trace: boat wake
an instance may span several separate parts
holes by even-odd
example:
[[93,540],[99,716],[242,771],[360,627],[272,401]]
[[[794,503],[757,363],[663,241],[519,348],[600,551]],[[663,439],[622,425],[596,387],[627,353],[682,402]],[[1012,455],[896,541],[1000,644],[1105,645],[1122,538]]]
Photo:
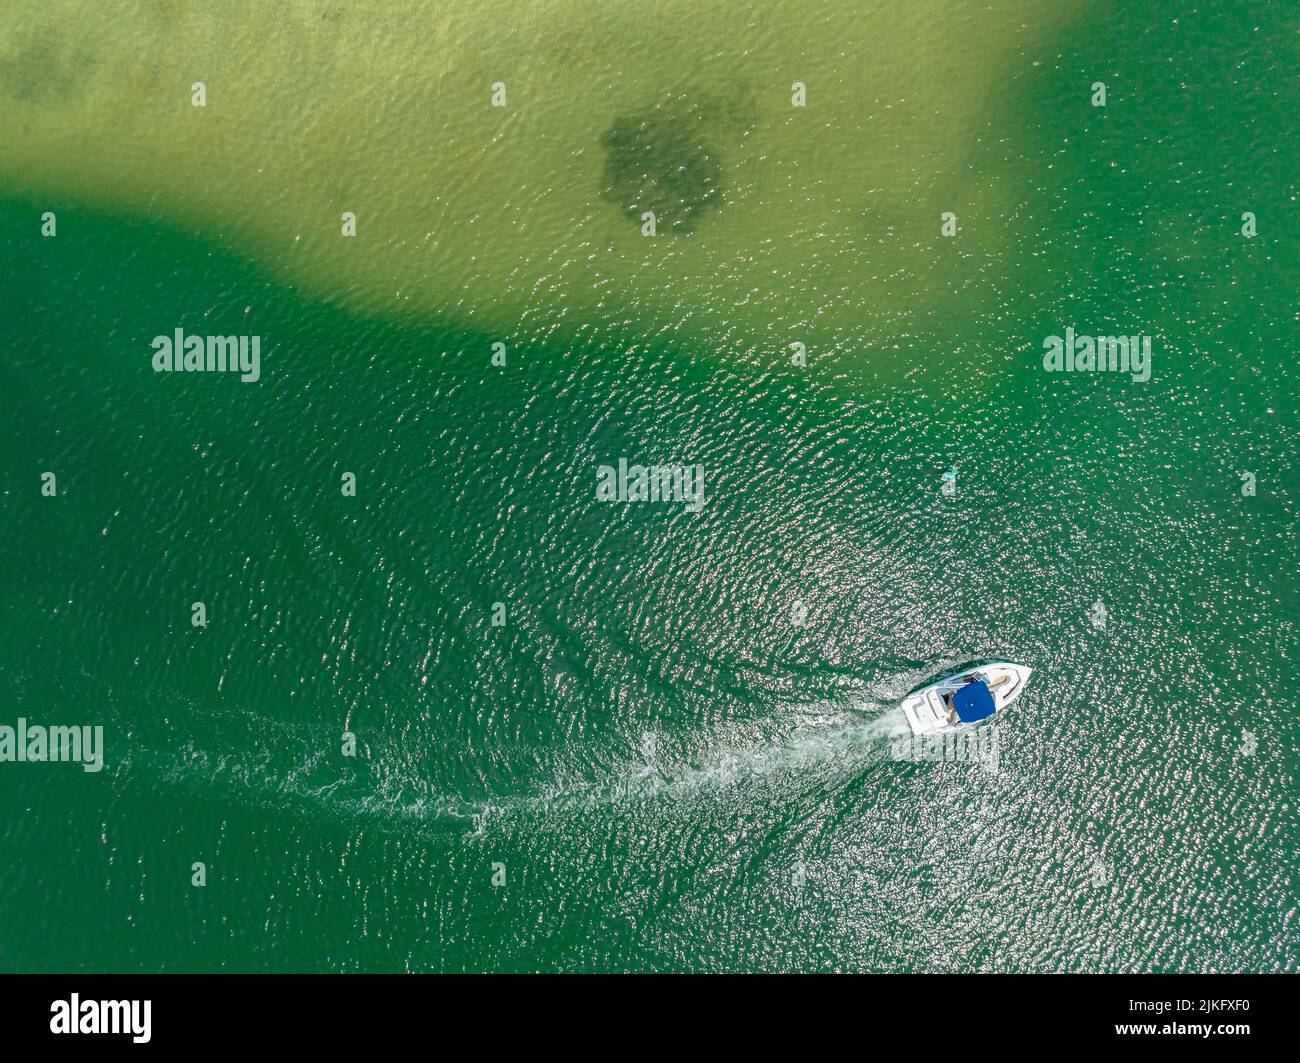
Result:
[[645,731],[625,738],[625,753],[574,745],[546,762],[547,779],[538,779],[534,770],[516,769],[522,785],[510,790],[509,771],[497,763],[496,778],[473,765],[460,764],[457,771],[481,783],[481,789],[451,782],[445,754],[414,748],[406,737],[372,739],[364,755],[352,760],[339,757],[337,735],[325,726],[272,720],[249,710],[222,710],[218,727],[176,746],[149,740],[135,742],[107,767],[115,786],[179,790],[275,808],[293,804],[308,814],[398,826],[415,823],[482,834],[488,823],[512,819],[569,818],[591,808],[726,797],[727,793],[760,786],[778,790],[841,782],[890,759],[891,745],[910,734],[892,682],[884,689],[838,694],[817,702],[780,706],[760,719],[721,724],[706,734]]
[[717,739],[695,756],[665,757],[659,753],[657,735],[644,734],[638,754],[590,779],[562,778],[533,792],[482,803],[470,816],[479,832],[488,818],[525,812],[562,815],[595,807],[639,802],[688,800],[747,786],[806,785],[811,777],[852,776],[888,759],[891,744],[911,733],[901,708],[868,704],[847,708],[822,704],[799,707],[791,715],[797,722],[783,739],[759,743]]

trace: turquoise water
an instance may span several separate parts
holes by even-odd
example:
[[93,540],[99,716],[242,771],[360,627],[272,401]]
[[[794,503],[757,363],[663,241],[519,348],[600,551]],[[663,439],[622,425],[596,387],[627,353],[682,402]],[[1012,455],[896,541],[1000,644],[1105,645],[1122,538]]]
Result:
[[[1295,970],[1299,962],[1296,793],[1296,234],[1296,22],[1261,3],[1224,15],[1150,3],[1138,14],[1089,9],[1000,90],[1002,181],[1016,190],[1011,254],[981,255],[989,235],[959,230],[960,285],[928,302],[873,304],[871,330],[791,364],[786,335],[708,346],[701,337],[733,325],[730,281],[695,289],[691,327],[647,330],[632,289],[573,335],[557,336],[544,302],[512,331],[467,328],[475,313],[366,311],[285,275],[217,228],[158,217],[11,174],[0,214],[5,243],[4,473],[3,722],[103,724],[106,768],[0,763],[0,967],[11,970]],[[1032,665],[1033,682],[998,727],[999,767],[891,760],[902,694],[957,662],[996,656]],[[262,379],[152,373],[150,339],[174,330],[262,336]],[[1152,379],[1043,372],[1043,339],[1065,330],[1153,336]],[[619,460],[703,465],[706,505],[597,503],[596,468]],[[763,290],[796,320],[816,319],[823,294],[779,281]],[[1085,105],[1096,79],[1111,87],[1105,109]],[[58,237],[39,236],[42,210],[58,212]],[[1244,210],[1258,215],[1258,236],[1240,235]],[[56,472],[58,496],[41,496],[43,471]]]

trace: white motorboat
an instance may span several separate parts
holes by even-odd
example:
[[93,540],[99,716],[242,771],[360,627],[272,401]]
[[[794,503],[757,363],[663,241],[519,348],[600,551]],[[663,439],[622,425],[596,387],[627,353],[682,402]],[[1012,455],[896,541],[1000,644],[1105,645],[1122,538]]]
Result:
[[961,672],[934,681],[909,694],[901,703],[914,736],[937,735],[967,730],[1002,711],[1022,693],[1033,670],[1027,666],[1006,662],[995,661],[968,668]]

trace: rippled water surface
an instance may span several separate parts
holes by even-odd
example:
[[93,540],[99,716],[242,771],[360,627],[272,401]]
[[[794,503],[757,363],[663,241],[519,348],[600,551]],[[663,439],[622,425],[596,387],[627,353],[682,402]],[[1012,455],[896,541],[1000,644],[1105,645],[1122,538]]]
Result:
[[[0,14],[0,403],[4,407],[0,721],[103,725],[105,769],[0,762],[0,968],[114,970],[1295,970],[1300,963],[1295,667],[1297,600],[1297,20],[1279,5],[1061,4],[757,5],[607,4],[589,18],[570,6],[338,3],[232,4],[219,16],[187,3],[140,3],[101,27],[63,3],[16,3]],[[1031,686],[997,726],[998,764],[900,762],[901,696],[951,665],[994,656],[1032,665]],[[150,340],[175,330],[262,336],[261,378],[152,372]],[[1152,336],[1152,378],[1044,372],[1043,340],[1065,331]],[[597,502],[597,468],[620,461],[704,466],[704,506]],[[659,236],[640,236],[641,205],[661,214]],[[343,210],[358,213],[358,236],[338,235]],[[790,107],[792,82],[807,83],[808,107]]]

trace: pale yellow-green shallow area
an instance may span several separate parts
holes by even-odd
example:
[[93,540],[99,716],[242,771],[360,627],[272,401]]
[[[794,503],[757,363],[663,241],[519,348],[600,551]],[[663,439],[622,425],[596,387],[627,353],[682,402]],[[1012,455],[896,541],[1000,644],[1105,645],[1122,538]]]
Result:
[[[739,4],[673,0],[589,3],[355,0],[87,3],[82,0],[9,0],[0,16],[0,181],[2,189],[70,196],[220,236],[279,278],[361,313],[427,315],[490,331],[558,337],[583,333],[594,321],[624,323],[648,337],[683,330],[721,347],[783,349],[793,340],[845,352],[887,342],[940,305],[994,299],[1018,240],[1016,210],[1025,193],[1018,118],[1025,78],[1064,29],[1067,5],[1029,0]],[[641,210],[656,210],[658,235],[642,236]],[[957,214],[957,237],[939,235],[944,211]],[[356,212],[357,236],[341,236],[343,212]],[[792,107],[793,83],[806,85],[806,107]],[[206,107],[192,106],[193,83],[206,86]],[[493,84],[504,83],[506,106],[492,106]]]

